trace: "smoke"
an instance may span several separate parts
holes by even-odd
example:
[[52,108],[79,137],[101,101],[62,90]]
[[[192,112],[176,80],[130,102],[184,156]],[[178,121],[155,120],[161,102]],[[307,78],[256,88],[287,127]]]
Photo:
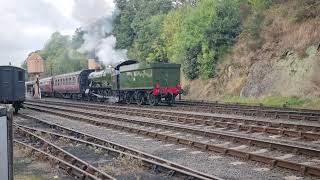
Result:
[[104,61],[107,65],[115,64],[124,60],[127,60],[127,50],[123,49],[124,50],[115,50],[116,38],[112,35],[108,37],[104,39],[103,39],[97,48],[98,49],[97,54],[98,57],[102,60],[108,60],[106,61],[108,62]]
[[113,28],[112,25],[114,19],[116,15],[116,11],[115,6],[113,0],[92,0],[88,1],[80,0],[76,0],[73,9],[73,17],[80,21],[82,25],[82,29],[86,32],[83,38],[85,40],[82,46],[77,50],[82,53],[92,54],[93,51],[95,54],[105,65],[111,65],[122,61],[127,60],[127,50],[115,50],[116,39],[111,33]]
[[115,8],[113,1],[111,0],[105,1],[107,0],[74,0],[73,15],[73,17],[80,21],[80,22],[88,25],[104,17],[111,17]]

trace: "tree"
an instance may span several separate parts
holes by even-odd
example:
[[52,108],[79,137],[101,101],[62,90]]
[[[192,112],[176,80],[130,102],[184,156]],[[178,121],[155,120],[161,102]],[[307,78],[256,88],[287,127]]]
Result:
[[134,45],[134,41],[137,37],[141,37],[141,34],[145,33],[144,30],[144,26],[148,23],[149,19],[156,15],[165,14],[173,8],[171,0],[152,0],[154,1],[146,0],[132,0],[128,1],[124,0],[116,0],[116,5],[120,12],[115,19],[114,24],[114,28],[113,32],[117,39],[116,48],[123,49],[130,48]]
[[83,44],[84,43],[84,39],[83,37],[86,32],[81,29],[82,28],[77,28],[75,32],[72,37],[71,44],[72,49],[76,50],[80,48]]
[[60,32],[56,32],[51,35],[51,37],[44,47],[40,52],[40,55],[44,58],[45,62],[45,69],[44,76],[50,76],[51,74],[51,68],[53,68],[53,75],[57,74],[68,73],[76,71],[87,68],[87,62],[86,57],[78,52],[72,48],[72,41],[71,41],[69,36],[64,36],[59,33]]
[[242,29],[240,9],[240,5],[249,1],[245,0],[169,0],[156,0],[152,1],[146,0],[117,0],[117,7],[121,11],[115,21],[115,28],[114,33],[117,39],[117,48],[128,48],[128,52],[129,58],[133,58],[142,61],[150,62],[159,61],[168,61],[182,64],[183,71],[189,79],[194,79],[199,77],[208,78],[213,78],[216,74],[216,65],[228,50],[235,42]]

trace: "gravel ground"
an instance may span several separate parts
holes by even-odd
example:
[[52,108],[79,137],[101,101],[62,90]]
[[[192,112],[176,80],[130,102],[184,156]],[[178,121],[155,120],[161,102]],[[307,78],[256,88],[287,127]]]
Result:
[[18,146],[14,146],[14,179],[17,180],[49,180],[53,179],[66,180],[71,180],[74,178],[71,178],[64,174],[61,170],[57,170],[55,167],[52,167],[48,164],[44,162],[37,161],[37,160],[25,154],[27,151],[22,149]]
[[[220,146],[224,147],[233,148],[237,149],[240,148],[240,150],[248,152],[255,152],[259,150],[259,148],[257,147],[252,147],[251,145],[250,149],[249,149],[241,144],[239,144],[231,143],[225,140],[221,139],[214,139],[203,136],[177,131],[173,132],[173,130],[167,129],[163,129],[160,133],[176,137],[181,137],[188,140],[206,142],[206,143]],[[286,160],[293,162],[302,163],[308,162],[311,157],[301,156],[293,156],[289,158],[285,156],[290,152],[284,152],[273,150],[274,151],[269,151],[260,155],[265,155],[273,157],[280,157],[278,158],[286,157]],[[108,119],[108,123],[119,124],[123,126],[139,128],[140,129],[145,129],[151,131],[157,131],[159,132],[157,128],[139,125],[131,123],[126,122],[122,122]],[[142,121],[153,122],[156,120],[148,118],[143,118],[145,120],[139,120]],[[122,117],[126,115],[122,115],[116,114],[116,115],[108,113],[102,113],[104,114],[111,115],[117,117]],[[260,139],[262,138],[257,138],[250,135],[242,134],[242,136],[244,136],[255,139]],[[195,126],[197,127],[183,126],[186,127],[201,130],[201,127]],[[220,132],[220,133],[227,134],[239,135],[239,132],[238,134],[234,134],[234,132],[230,133],[226,133],[224,129],[224,132]],[[104,121],[104,120],[97,118],[93,118],[89,117],[97,121]],[[141,119],[141,117],[132,117],[129,119],[137,119],[135,120]],[[161,121],[171,125],[176,125],[171,123],[167,123],[167,121]],[[272,140],[272,142],[277,142],[277,140]],[[81,117],[85,117],[87,116],[83,116]],[[269,140],[267,141],[270,141],[270,137]],[[128,118],[130,117],[125,117]]]
[[[54,116],[27,110],[23,110],[22,112],[31,114],[43,119],[66,126],[71,127],[74,129],[94,135],[104,139],[112,141],[158,156],[206,173],[219,176],[220,177],[228,179],[242,179],[246,180],[251,179],[284,179],[293,176],[299,177],[301,174],[279,168],[269,169],[263,164],[245,161],[240,159],[213,153],[202,152],[185,146],[173,144],[169,144],[165,142],[157,141],[147,137],[139,136],[133,134],[91,125],[81,122],[69,120]],[[311,177],[305,177],[305,179],[311,179]]]

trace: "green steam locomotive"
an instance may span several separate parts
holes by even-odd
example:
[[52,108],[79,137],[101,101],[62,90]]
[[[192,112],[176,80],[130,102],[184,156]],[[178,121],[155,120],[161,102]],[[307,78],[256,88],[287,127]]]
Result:
[[85,97],[90,99],[99,101],[113,97],[117,97],[119,102],[124,102],[128,104],[135,103],[139,105],[145,104],[156,105],[162,102],[166,103],[170,105],[174,103],[176,96],[182,93],[180,82],[180,64],[164,63],[153,63],[149,64],[145,63],[139,63],[133,60],[127,60],[113,67],[109,67],[102,71],[90,73],[88,77],[89,83],[88,87],[85,92]]

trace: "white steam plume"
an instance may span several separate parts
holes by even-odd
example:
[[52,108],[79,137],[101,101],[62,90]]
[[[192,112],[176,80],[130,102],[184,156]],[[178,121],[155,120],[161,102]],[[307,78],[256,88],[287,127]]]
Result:
[[112,35],[108,37],[104,39],[103,39],[97,48],[98,49],[97,54],[98,57],[103,60],[107,60],[107,63],[104,61],[107,65],[110,65],[115,64],[124,60],[127,60],[127,50],[123,49],[124,50],[115,50],[116,38]]
[[97,57],[106,65],[110,65],[115,64],[122,61],[127,60],[127,50],[115,50],[116,38],[111,35],[112,29],[112,23],[115,16],[115,5],[113,0],[92,0],[88,1],[82,0],[75,0],[75,4],[73,10],[73,16],[81,22],[83,26],[83,30],[87,32],[84,36],[85,43],[77,50],[83,53],[88,53],[95,52]]

